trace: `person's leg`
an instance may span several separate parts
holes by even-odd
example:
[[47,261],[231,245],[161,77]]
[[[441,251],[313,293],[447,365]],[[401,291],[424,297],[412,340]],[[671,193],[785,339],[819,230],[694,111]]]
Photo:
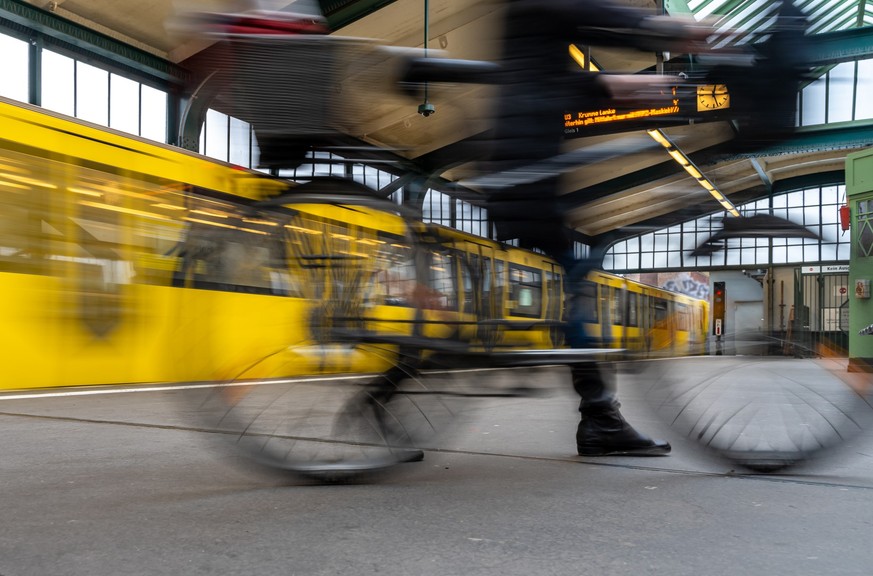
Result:
[[349,404],[349,411],[368,422],[379,435],[377,442],[384,442],[399,463],[420,462],[424,457],[424,452],[415,446],[412,439],[392,411],[391,403],[397,395],[400,385],[404,380],[417,377],[420,356],[417,351],[401,348],[397,360],[389,369],[373,378]]
[[655,440],[635,430],[624,418],[619,410],[620,404],[617,398],[613,372],[600,364],[593,362],[575,366],[572,370],[573,387],[581,397],[579,408],[581,417],[576,436],[578,454],[584,456],[633,455],[645,455],[652,456],[668,454],[671,450],[670,444],[662,440]]

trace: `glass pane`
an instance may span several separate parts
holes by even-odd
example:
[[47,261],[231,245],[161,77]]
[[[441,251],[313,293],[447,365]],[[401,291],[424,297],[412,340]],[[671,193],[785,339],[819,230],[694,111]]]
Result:
[[755,264],[765,266],[769,264],[769,247],[757,247],[756,250],[756,257]]
[[449,196],[430,188],[424,199],[423,214],[424,221],[446,225],[450,225],[451,215],[450,207],[451,199]]
[[109,124],[109,75],[108,71],[80,62],[76,62],[76,116],[81,119],[105,126]]
[[251,161],[250,148],[251,144],[250,133],[250,124],[236,118],[230,117],[230,152],[229,161],[234,164],[245,167],[251,167]]
[[228,116],[210,108],[207,112],[205,125],[204,129],[205,133],[205,149],[200,151],[205,155],[223,161],[228,161]]
[[110,115],[109,124],[112,128],[139,135],[139,82],[114,74],[110,74],[110,105],[109,109]]
[[729,241],[727,250],[725,252],[727,265],[737,265],[741,263],[740,260],[741,250],[737,249],[736,245],[737,244]]
[[649,252],[653,249],[654,243],[654,234],[650,233],[640,237],[640,250],[643,252]]
[[260,171],[266,174],[269,174],[269,169],[265,168],[256,168],[260,166],[259,159],[260,156],[259,147],[256,134],[252,130],[251,137],[252,141],[251,164],[252,168],[258,169]]
[[820,206],[816,204],[808,204],[804,210],[803,225],[806,227],[813,227],[820,224]]
[[641,256],[641,264],[640,269],[645,270],[653,268],[654,258],[652,253],[642,253]]
[[786,262],[803,262],[803,246],[799,245],[789,245],[787,248],[787,257]]
[[795,191],[785,195],[787,204],[790,208],[793,207],[801,207],[803,204],[803,191]]
[[166,143],[167,141],[167,111],[168,105],[166,92],[145,85],[141,85],[141,130],[140,135],[153,140]]
[[838,242],[840,235],[841,231],[838,224],[834,223],[830,224],[822,225],[819,232],[823,242],[829,243],[830,242]]
[[805,88],[802,93],[802,99],[803,103],[801,112],[802,126],[825,124],[825,79],[822,77]]
[[374,189],[378,189],[388,183],[387,174],[382,171],[367,165],[365,172],[365,184]]
[[48,50],[42,50],[41,90],[41,103],[44,108],[68,115],[73,116],[75,112],[74,83],[74,60]]
[[774,246],[772,254],[773,262],[774,264],[787,263],[787,249],[783,246]]
[[873,93],[873,59],[858,61],[857,88],[857,93],[855,115],[855,120],[868,119],[873,118],[873,98],[869,98],[869,94]]
[[822,261],[837,260],[837,244],[822,244],[821,249],[821,255]]
[[27,103],[29,90],[28,77],[29,56],[28,43],[6,35],[0,34],[0,53],[4,54],[0,62],[0,76],[3,80],[0,84],[0,95]]
[[846,62],[838,65],[829,72],[828,93],[828,123],[848,121],[852,120],[852,110],[854,86],[854,62]]

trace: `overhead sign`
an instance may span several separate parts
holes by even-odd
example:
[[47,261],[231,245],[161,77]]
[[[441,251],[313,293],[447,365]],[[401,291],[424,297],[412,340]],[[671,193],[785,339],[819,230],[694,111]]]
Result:
[[620,112],[613,108],[608,108],[596,111],[582,112],[577,112],[575,116],[571,113],[564,116],[565,128],[574,128],[596,124],[615,122],[675,114],[679,113],[680,109],[678,104],[678,100],[674,100],[674,105],[657,108],[652,108]]
[[730,96],[725,85],[675,86],[670,88],[671,94],[665,94],[668,100],[661,99],[662,105],[636,108],[620,108],[616,106],[608,105],[595,109],[568,111],[564,113],[564,133],[567,138],[583,137],[598,134],[638,130],[655,127],[687,123],[691,120],[698,121],[714,121],[724,117],[724,111],[730,108]]
[[847,263],[842,265],[807,266],[803,266],[801,269],[801,274],[847,274],[849,271],[849,266]]

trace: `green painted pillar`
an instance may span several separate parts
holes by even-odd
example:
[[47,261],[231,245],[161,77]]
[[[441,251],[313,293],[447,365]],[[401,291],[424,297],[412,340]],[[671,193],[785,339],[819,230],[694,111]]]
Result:
[[873,298],[870,293],[873,282],[873,148],[847,155],[846,166],[846,180],[847,200],[851,215],[851,241],[849,279],[849,371],[873,371],[873,335],[860,335],[859,331],[873,324]]

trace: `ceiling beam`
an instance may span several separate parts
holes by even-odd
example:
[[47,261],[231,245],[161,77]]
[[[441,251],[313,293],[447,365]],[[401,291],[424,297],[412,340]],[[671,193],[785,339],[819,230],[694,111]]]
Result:
[[770,178],[766,173],[757,158],[753,157],[749,159],[753,168],[760,178],[763,183],[768,189],[772,188],[772,182]]
[[873,27],[868,26],[835,32],[816,34],[806,36],[804,45],[801,49],[803,53],[803,61],[814,67],[828,65],[853,60],[873,57]]
[[337,30],[353,22],[377,11],[381,8],[394,2],[396,0],[319,0],[320,8],[323,16],[327,19],[330,30]]

